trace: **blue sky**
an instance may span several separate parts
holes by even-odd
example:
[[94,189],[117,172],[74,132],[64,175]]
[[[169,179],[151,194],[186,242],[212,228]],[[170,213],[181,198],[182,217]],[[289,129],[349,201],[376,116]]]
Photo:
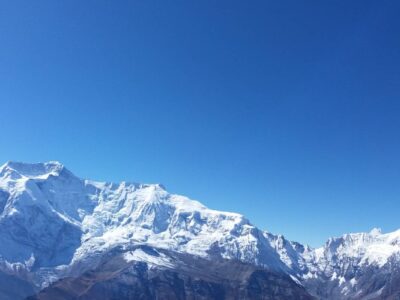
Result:
[[398,1],[245,1],[52,1],[3,1],[0,6],[0,160],[36,161],[59,160],[81,177],[111,181],[161,182],[172,192],[188,195],[213,208],[243,213],[255,224],[274,233],[281,233],[289,238],[317,246],[333,235],[356,231],[367,231],[376,226],[388,231],[399,228],[400,188],[400,24]]

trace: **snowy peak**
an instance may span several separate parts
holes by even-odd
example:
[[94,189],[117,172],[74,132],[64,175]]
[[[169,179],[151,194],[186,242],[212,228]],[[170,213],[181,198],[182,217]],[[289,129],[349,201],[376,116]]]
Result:
[[[396,270],[400,270],[400,230],[390,233],[382,233],[380,229],[373,228],[370,232],[344,234],[340,237],[330,238],[323,247],[315,249],[308,253],[302,254],[306,267],[301,276],[303,282],[310,292],[329,299],[392,299],[393,293],[400,293],[399,285],[395,282],[400,279],[400,275]],[[331,291],[330,297],[320,291]]]
[[34,179],[41,179],[51,176],[58,176],[63,173],[67,173],[71,175],[73,174],[65,168],[61,163],[56,161],[52,161],[44,163],[35,163],[31,164],[12,161],[7,162],[7,163],[0,167],[0,178],[7,176],[17,179],[23,177]]
[[316,266],[317,272],[321,272],[330,277],[332,270],[348,269],[347,265],[351,262],[351,266],[356,267],[365,267],[367,266],[382,267],[388,263],[392,257],[400,254],[400,230],[390,233],[383,234],[380,230],[374,229],[369,232],[344,234],[342,237],[330,238],[324,246],[314,250],[311,256],[307,257],[307,261],[309,265]]
[[382,234],[382,232],[381,228],[373,228],[370,232],[369,231],[370,235],[374,236],[378,236]]
[[349,257],[362,259],[361,260],[366,263],[376,263],[380,265],[385,264],[390,256],[400,251],[400,231],[397,231],[390,233],[383,234],[380,229],[374,228],[370,232],[364,233],[354,233],[346,234],[339,238],[334,238],[330,239],[325,246],[325,251],[331,255],[338,256],[345,255]]

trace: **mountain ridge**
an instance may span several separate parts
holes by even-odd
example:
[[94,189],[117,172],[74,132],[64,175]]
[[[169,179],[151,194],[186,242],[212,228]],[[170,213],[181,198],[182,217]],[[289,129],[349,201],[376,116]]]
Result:
[[[8,162],[0,167],[0,271],[30,282],[37,291],[69,276],[79,277],[90,269],[89,265],[97,265],[104,255],[115,249],[129,250],[132,245],[161,249],[211,261],[238,261],[290,278],[293,290],[302,285],[312,296],[323,299],[356,299],[365,292],[368,297],[375,293],[378,297],[387,290],[397,293],[398,289],[392,287],[393,261],[396,267],[400,264],[400,230],[385,234],[376,229],[368,233],[345,234],[341,237],[329,239],[322,247],[314,248],[259,229],[241,214],[212,210],[198,202],[183,196],[168,193],[161,184],[117,183],[102,182],[80,179],[59,162],[28,164],[16,162]],[[382,274],[373,288],[369,286],[368,273],[377,270]]]

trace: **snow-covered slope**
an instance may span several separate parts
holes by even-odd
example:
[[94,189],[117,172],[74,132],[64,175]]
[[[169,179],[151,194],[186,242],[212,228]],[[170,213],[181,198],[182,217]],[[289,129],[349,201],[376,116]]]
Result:
[[95,253],[101,253],[117,246],[135,244],[144,244],[205,257],[217,257],[240,260],[278,270],[283,270],[285,266],[260,230],[251,225],[242,215],[212,210],[195,201],[182,196],[170,194],[159,184],[140,184],[123,182],[119,184],[105,183],[79,179],[58,162],[51,162],[40,164],[27,164],[10,162],[0,167],[0,252],[2,261],[9,266],[32,270],[44,268],[58,270],[87,258]]
[[386,234],[382,234],[380,229],[374,229],[368,233],[360,233],[346,234],[339,238],[333,238],[329,239],[325,246],[315,250],[314,260],[316,264],[326,269],[333,263],[340,263],[346,258],[353,259],[360,265],[374,265],[381,267],[388,263],[390,257],[399,253],[400,251],[400,230]]
[[399,278],[396,272],[400,266],[400,230],[390,233],[384,234],[378,229],[374,229],[368,233],[358,233],[346,234],[338,238],[330,238],[324,246],[303,254],[303,259],[306,261],[307,269],[302,275],[303,279],[309,287],[316,294],[318,290],[329,291],[340,299],[350,299],[354,298],[367,299],[386,299],[381,295],[386,292],[390,294],[395,292],[400,296],[400,286],[397,281]]
[[[179,195],[170,194],[160,184],[143,184],[123,182],[119,184],[99,182],[80,179],[58,162],[31,164],[8,162],[0,168],[0,272],[32,282],[40,288],[60,278],[67,276],[78,276],[100,261],[115,249],[129,253],[132,246],[146,246],[209,259],[238,260],[282,274],[287,274],[296,282],[305,286],[316,296],[329,299],[354,298],[364,295],[382,295],[387,287],[395,282],[388,274],[393,274],[394,267],[399,266],[400,240],[400,231],[384,235],[375,229],[369,233],[351,234],[329,240],[322,248],[314,249],[258,229],[240,214],[216,211],[207,208],[198,202]],[[380,274],[373,285],[365,285],[371,282],[369,272],[376,274]],[[162,266],[166,260],[154,257],[152,263]]]

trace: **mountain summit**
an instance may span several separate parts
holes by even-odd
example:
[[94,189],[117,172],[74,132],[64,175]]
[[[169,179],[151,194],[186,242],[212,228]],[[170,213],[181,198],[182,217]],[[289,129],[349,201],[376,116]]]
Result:
[[[0,168],[0,278],[2,299],[22,299],[28,295],[36,299],[96,299],[100,290],[107,299],[201,298],[206,299],[232,298],[233,293],[242,299],[261,299],[261,295],[267,295],[272,299],[364,299],[381,299],[382,295],[394,296],[400,294],[398,270],[400,263],[400,236],[398,232],[383,234],[377,230],[330,239],[322,248],[314,249],[258,229],[240,214],[212,210],[195,201],[183,196],[170,194],[159,184],[111,183],[80,179],[58,162],[31,164],[8,162]],[[20,285],[19,293],[8,287]],[[75,292],[85,285],[79,295]]]
[[4,176],[5,171],[6,172],[17,174],[22,177],[33,178],[38,178],[47,176],[52,175],[58,176],[65,168],[60,162],[54,161],[43,163],[28,164],[19,162],[9,161],[7,163],[0,167],[0,176]]

